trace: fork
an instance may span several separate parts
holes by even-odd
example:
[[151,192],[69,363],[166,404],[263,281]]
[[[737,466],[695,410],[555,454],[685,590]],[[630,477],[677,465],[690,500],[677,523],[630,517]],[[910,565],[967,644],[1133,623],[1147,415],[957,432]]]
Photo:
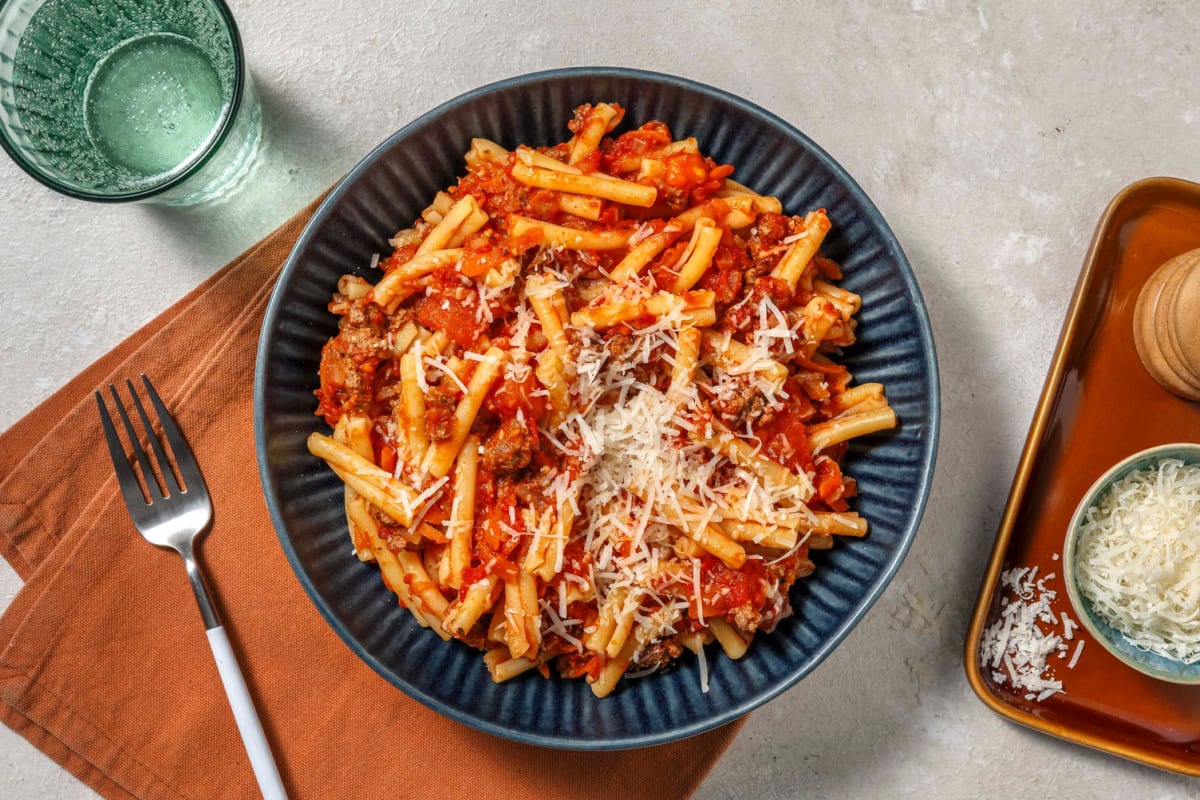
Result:
[[225,631],[218,616],[194,552],[195,538],[209,527],[212,519],[212,502],[198,466],[187,443],[145,373],[141,378],[179,472],[177,478],[131,380],[126,380],[127,389],[152,450],[161,480],[157,478],[118,392],[113,384],[108,387],[144,480],[144,494],[99,389],[95,393],[104,432],[124,500],[137,531],[151,544],[174,550],[182,557],[207,633],[207,637],[238,728],[262,794],[266,800],[286,800],[286,794],[270,748]]

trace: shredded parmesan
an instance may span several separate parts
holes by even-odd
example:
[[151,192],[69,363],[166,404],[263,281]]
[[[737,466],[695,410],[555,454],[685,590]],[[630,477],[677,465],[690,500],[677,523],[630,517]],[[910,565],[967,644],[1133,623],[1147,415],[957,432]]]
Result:
[[1087,510],[1078,532],[1076,575],[1078,588],[1097,613],[1139,649],[1188,664],[1200,662],[1200,465],[1187,465],[1176,459],[1164,459],[1156,467],[1136,471],[1114,483],[1097,504]]
[[[1025,699],[1041,702],[1056,694],[1064,691],[1062,681],[1056,678],[1048,662],[1049,655],[1065,656],[1068,646],[1056,630],[1060,620],[1051,607],[1058,593],[1046,585],[1056,577],[1054,572],[1038,577],[1038,568],[1019,567],[1006,570],[1001,575],[1000,616],[985,631],[981,638],[980,661],[990,669],[993,680],[1000,685],[1007,685],[1022,693]],[[1074,669],[1082,648],[1078,646],[1067,668]],[[1068,621],[1064,613],[1061,620],[1065,628]]]
[[546,441],[579,468],[576,477],[560,470],[548,484],[559,508],[570,505],[577,516],[576,531],[595,560],[594,591],[601,600],[618,587],[627,592],[627,605],[638,610],[635,620],[637,642],[653,642],[673,633],[675,625],[693,608],[695,616],[703,617],[699,560],[693,560],[687,579],[689,598],[679,599],[652,589],[660,563],[675,561],[672,550],[676,529],[699,532],[724,519],[772,519],[784,515],[807,514],[813,488],[805,479],[781,486],[766,482],[755,472],[737,466],[687,437],[684,430],[695,427],[683,409],[699,405],[699,387],[692,382],[683,389],[691,396],[682,403],[668,397],[665,391],[636,379],[637,366],[667,360],[676,350],[676,331],[659,323],[632,332],[621,359],[614,358],[606,340],[595,332],[582,328],[571,393],[578,398],[576,408],[558,428],[539,431]]

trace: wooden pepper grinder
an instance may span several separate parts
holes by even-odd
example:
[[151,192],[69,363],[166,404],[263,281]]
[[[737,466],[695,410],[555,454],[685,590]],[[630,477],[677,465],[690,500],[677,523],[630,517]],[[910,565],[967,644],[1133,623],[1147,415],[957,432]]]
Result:
[[1156,381],[1173,393],[1188,400],[1200,402],[1200,248],[1179,255],[1167,261],[1152,274],[1140,292],[1135,306],[1133,328],[1135,347],[1144,366]]

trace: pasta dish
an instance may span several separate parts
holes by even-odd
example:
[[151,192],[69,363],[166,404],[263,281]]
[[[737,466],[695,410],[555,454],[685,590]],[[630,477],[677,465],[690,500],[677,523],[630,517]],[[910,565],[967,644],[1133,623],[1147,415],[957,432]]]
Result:
[[768,633],[790,612],[789,588],[814,570],[809,551],[832,546],[833,536],[865,536],[867,522],[849,507],[857,484],[840,469],[848,440],[897,425],[880,384],[856,384],[835,356],[854,341],[859,296],[838,286],[840,267],[819,252],[831,224],[823,208],[788,217],[776,198],[758,194],[730,177],[734,167],[718,163],[656,121],[616,134],[625,112],[618,104],[581,105],[567,125],[571,138],[552,147],[507,149],[487,139],[472,140],[463,178],[437,195],[411,227],[394,235],[391,254],[374,260],[376,282],[344,274],[329,304],[340,329],[322,350],[317,412],[332,426],[332,435],[312,433],[307,446],[345,482],[345,512],[355,554],[378,565],[387,586],[422,627],[481,649],[492,680],[503,681],[531,670],[587,680],[597,697],[611,693],[622,678],[662,669],[686,650],[699,655],[701,682],[707,688],[706,644],[716,641],[728,657],[741,658],[756,632]]

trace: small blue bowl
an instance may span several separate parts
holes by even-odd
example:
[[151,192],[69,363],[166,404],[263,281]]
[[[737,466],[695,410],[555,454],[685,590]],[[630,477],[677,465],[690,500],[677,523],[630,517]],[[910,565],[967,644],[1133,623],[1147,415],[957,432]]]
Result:
[[1086,492],[1076,509],[1067,530],[1062,554],[1064,575],[1068,596],[1083,626],[1109,653],[1132,669],[1154,678],[1177,684],[1200,684],[1200,662],[1189,664],[1141,649],[1094,611],[1091,604],[1078,587],[1076,577],[1077,548],[1080,526],[1086,512],[1098,503],[1112,485],[1135,471],[1156,468],[1163,460],[1176,459],[1190,465],[1200,464],[1200,444],[1188,443],[1170,443],[1149,448],[1135,453],[1120,461],[1103,474]]
[[[916,533],[932,480],[940,417],[938,374],[930,325],[913,272],[897,240],[872,202],[840,165],[791,124],[738,97],[685,79],[635,70],[602,67],[558,70],[513,78],[469,92],[426,114],[390,137],[350,171],[317,210],[283,268],[263,322],[255,379],[255,423],[258,458],[266,500],[284,551],[315,606],[352,650],[391,684],[446,716],[499,736],[542,746],[595,750],[647,746],[697,734],[736,719],[779,694],[808,674],[844,639],[882,592],[900,565]],[[386,239],[412,222],[435,193],[456,181],[472,136],[489,137],[506,147],[561,142],[576,105],[603,100],[624,105],[629,122],[664,121],[680,136],[694,136],[717,161],[737,165],[736,179],[779,198],[791,213],[825,207],[834,225],[822,248],[845,268],[843,286],[863,296],[857,343],[842,358],[858,382],[881,381],[901,423],[896,430],[852,443],[845,465],[860,487],[854,506],[872,523],[869,535],[815,554],[816,573],[798,582],[790,596],[796,612],[769,635],[759,635],[739,662],[711,654],[708,692],[702,692],[699,659],[687,656],[661,674],[623,681],[612,696],[597,700],[583,681],[547,680],[532,672],[500,685],[492,683],[477,651],[419,628],[384,585],[376,568],[349,555],[340,480],[305,450],[308,433],[327,428],[314,414],[320,348],[336,331],[336,320],[325,308],[340,274],[367,271],[373,254],[391,252]]]

